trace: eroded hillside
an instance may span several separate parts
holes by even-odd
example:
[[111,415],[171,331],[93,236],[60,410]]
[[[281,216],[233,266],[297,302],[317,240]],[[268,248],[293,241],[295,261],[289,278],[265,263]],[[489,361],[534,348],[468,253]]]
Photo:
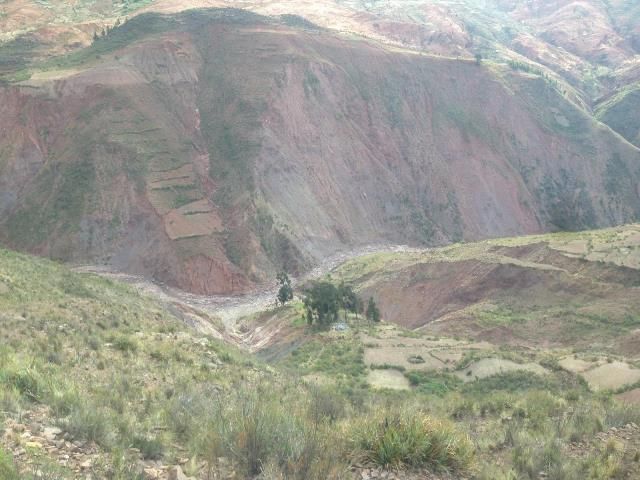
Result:
[[277,20],[233,10],[210,10],[165,17],[150,14],[131,20],[85,50],[44,64],[27,80],[2,88],[0,142],[1,238],[13,247],[74,262],[106,263],[199,293],[243,292],[281,269],[299,272],[319,258],[345,247],[379,243],[440,244],[455,240],[610,225],[638,218],[639,152],[567,100],[554,82],[538,76],[471,61],[437,58],[386,49],[370,42],[344,39],[309,26],[291,27],[289,19]]
[[469,336],[475,340],[483,340],[498,344],[538,347],[593,349],[624,354],[634,358],[640,355],[638,322],[640,277],[640,228],[637,224],[600,231],[501,239],[472,244],[459,244],[422,252],[390,253],[378,254],[348,262],[335,272],[338,277],[357,284],[364,297],[372,295],[379,299],[384,318],[407,327],[432,333]]

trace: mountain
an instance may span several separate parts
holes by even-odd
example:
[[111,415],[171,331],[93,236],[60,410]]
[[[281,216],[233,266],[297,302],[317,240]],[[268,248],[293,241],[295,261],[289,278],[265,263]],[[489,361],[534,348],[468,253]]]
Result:
[[239,10],[196,10],[167,16],[150,13],[132,18],[92,44],[71,54],[31,64],[25,77],[6,84],[0,89],[0,239],[15,248],[78,263],[104,263],[200,294],[243,292],[266,280],[277,270],[302,271],[324,256],[345,248],[374,243],[442,244],[446,242],[556,230],[606,226],[632,221],[640,215],[639,189],[640,151],[577,106],[560,83],[543,72],[525,71],[490,62],[430,56],[335,34],[295,17],[266,17]]

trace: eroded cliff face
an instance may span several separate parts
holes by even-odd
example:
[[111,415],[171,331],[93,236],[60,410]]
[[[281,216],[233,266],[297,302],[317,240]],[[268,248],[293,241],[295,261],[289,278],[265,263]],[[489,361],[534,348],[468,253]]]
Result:
[[167,29],[123,43],[60,69],[36,72],[29,81],[0,89],[0,238],[11,247],[75,262],[103,262],[133,273],[140,273],[193,292],[209,294],[244,292],[282,268],[292,272],[303,271],[324,255],[355,246],[374,243],[434,244],[561,229],[606,226],[640,217],[640,152],[564,98],[557,87],[543,78],[461,60],[448,60],[385,49],[368,42],[349,40],[320,31],[299,29],[265,18],[199,12],[185,15]]

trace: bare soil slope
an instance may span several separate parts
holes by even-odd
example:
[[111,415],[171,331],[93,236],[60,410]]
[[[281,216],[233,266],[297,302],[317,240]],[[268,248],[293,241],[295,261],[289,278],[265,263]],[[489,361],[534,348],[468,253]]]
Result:
[[488,241],[475,244],[461,244],[419,253],[380,254],[355,260],[337,270],[336,275],[360,286],[362,297],[373,296],[379,300],[383,316],[386,320],[414,329],[419,328],[432,333],[464,336],[497,344],[533,347],[562,347],[589,348],[637,358],[640,353],[640,249],[640,229],[634,225],[605,231]]
[[467,61],[429,57],[386,49],[374,43],[346,39],[306,25],[292,28],[290,19],[276,20],[236,10],[208,10],[167,17],[150,14],[134,18],[88,49],[43,65],[27,80],[0,89],[0,239],[13,247],[74,262],[102,262],[201,294],[242,292],[272,276],[275,270],[302,271],[317,259],[346,247],[379,243],[441,244],[452,241],[611,225],[640,217],[640,152],[568,101],[554,83],[539,77]]

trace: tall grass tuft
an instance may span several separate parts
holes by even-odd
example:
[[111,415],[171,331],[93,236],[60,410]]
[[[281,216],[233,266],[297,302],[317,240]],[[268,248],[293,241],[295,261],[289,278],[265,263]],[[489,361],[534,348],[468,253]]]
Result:
[[350,437],[350,445],[353,457],[358,461],[378,466],[400,468],[427,468],[438,471],[466,472],[470,470],[474,462],[474,448],[468,436],[459,432],[448,422],[437,420],[420,412],[403,411],[402,413],[375,414],[355,422]]

